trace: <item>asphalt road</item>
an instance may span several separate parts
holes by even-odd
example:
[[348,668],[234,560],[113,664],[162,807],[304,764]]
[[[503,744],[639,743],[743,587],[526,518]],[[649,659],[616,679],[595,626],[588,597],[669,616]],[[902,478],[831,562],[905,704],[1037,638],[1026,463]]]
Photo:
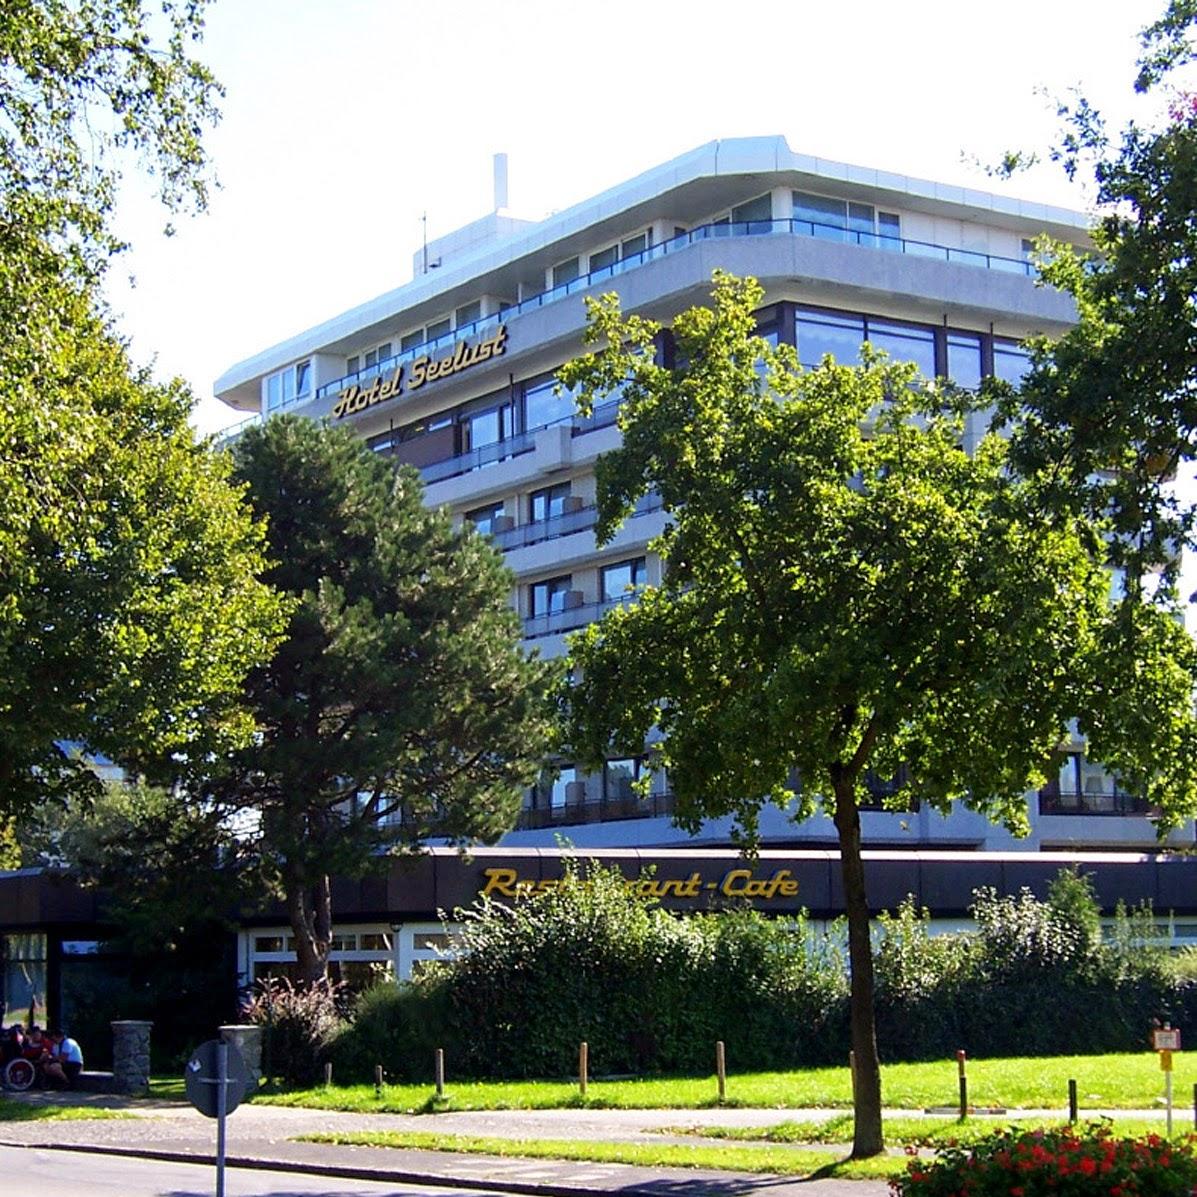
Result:
[[[6,1197],[211,1197],[216,1192],[214,1167],[36,1149],[0,1147],[0,1192]],[[380,1183],[230,1168],[226,1172],[225,1197],[459,1197],[463,1191],[445,1187]],[[474,1189],[469,1197],[487,1197]]]

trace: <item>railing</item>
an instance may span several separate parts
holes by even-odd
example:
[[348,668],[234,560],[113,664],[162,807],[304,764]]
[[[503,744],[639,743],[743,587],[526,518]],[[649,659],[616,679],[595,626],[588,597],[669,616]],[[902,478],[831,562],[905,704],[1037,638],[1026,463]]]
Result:
[[[591,529],[596,524],[597,510],[592,504],[579,510],[545,520],[532,522],[500,532],[492,533],[492,541],[501,551],[506,552]],[[640,500],[629,518],[635,518],[661,509],[662,503],[659,495],[651,492]]]
[[1116,789],[1099,792],[1080,792],[1073,790],[1061,790],[1058,785],[1044,787],[1039,792],[1039,813],[1044,815],[1146,816],[1154,812],[1145,798]]
[[226,427],[215,434],[213,445],[217,448],[225,447],[249,427],[262,422],[263,418],[261,412],[255,412],[235,423]]
[[617,599],[594,603],[584,604],[568,609],[524,618],[524,639],[537,639],[578,629],[598,620],[609,610],[634,600],[637,592],[631,591]]
[[468,453],[420,467],[420,475],[426,483],[436,482],[487,467],[507,459],[531,452],[535,446],[533,433],[522,433],[479,448]]
[[507,319],[541,307],[604,282],[616,276],[700,242],[723,237],[785,234],[799,235],[949,262],[1032,276],[1036,273],[1034,264],[1022,258],[1007,257],[799,219],[779,219],[702,225],[615,262],[526,298],[496,314],[488,315],[366,367],[320,386],[316,392],[316,399],[332,395],[354,384],[360,385],[392,372],[399,366],[495,328]]
[[672,816],[674,809],[673,793],[652,793],[645,797],[633,794],[554,806],[524,808],[520,814],[516,824],[516,830],[526,830],[591,823]]

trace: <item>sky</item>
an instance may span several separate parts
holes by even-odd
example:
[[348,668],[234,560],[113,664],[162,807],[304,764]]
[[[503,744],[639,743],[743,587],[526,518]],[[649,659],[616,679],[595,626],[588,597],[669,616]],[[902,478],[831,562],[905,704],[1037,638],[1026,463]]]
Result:
[[1049,164],[1007,185],[988,179],[976,162],[995,162],[1007,148],[1045,148],[1057,128],[1052,99],[1077,86],[1118,120],[1145,112],[1131,98],[1137,31],[1160,15],[1164,0],[1009,0],[1001,5],[923,0],[741,5],[700,0],[489,0],[215,0],[199,54],[227,88],[220,125],[206,138],[219,186],[206,213],[177,221],[175,236],[163,236],[166,217],[136,175],[128,177],[118,227],[133,247],[113,266],[108,288],[118,327],[130,341],[134,358],[163,377],[182,375],[197,396],[195,425],[206,433],[242,417],[211,397],[213,380],[233,363],[408,280],[425,213],[430,239],[492,210],[492,154],[509,154],[509,209],[518,216],[545,216],[715,137],[784,134],[795,151],[1084,209],[1089,199]]

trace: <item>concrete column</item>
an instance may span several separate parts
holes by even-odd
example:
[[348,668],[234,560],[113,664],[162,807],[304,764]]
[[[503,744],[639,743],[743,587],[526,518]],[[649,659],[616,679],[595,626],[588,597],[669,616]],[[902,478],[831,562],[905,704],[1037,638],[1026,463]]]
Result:
[[150,1073],[150,1045],[152,1022],[140,1020],[121,1020],[111,1022],[113,1037],[113,1092],[129,1095],[143,1095],[148,1092]]
[[238,1049],[244,1061],[249,1078],[248,1097],[258,1088],[261,1078],[262,1039],[263,1031],[261,1026],[234,1024],[221,1026],[219,1030],[220,1038],[226,1043]]

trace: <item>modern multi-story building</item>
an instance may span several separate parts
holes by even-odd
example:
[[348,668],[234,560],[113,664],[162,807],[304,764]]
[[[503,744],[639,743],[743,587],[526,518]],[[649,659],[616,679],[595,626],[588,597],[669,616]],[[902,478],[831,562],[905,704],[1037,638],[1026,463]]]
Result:
[[[1071,299],[1039,284],[1029,256],[1039,233],[1085,246],[1086,222],[1079,213],[794,154],[782,138],[751,138],[711,143],[546,219],[530,223],[505,214],[505,162],[496,165],[496,211],[418,251],[412,281],[232,367],[216,382],[217,397],[261,420],[287,410],[349,426],[375,450],[420,469],[428,498],[491,535],[519,580],[513,600],[524,621],[527,646],[550,656],[564,652],[565,636],[658,578],[659,564],[647,547],[665,518],[650,495],[609,545],[595,549],[594,462],[618,442],[616,395],[581,419],[569,394],[558,393],[554,370],[581,350],[585,296],[618,290],[625,308],[669,324],[676,312],[705,299],[715,267],[760,279],[767,296],[758,316],[761,335],[796,345],[801,362],[814,365],[827,353],[855,361],[863,340],[968,387],[990,373],[1017,382],[1027,362],[1019,341],[1034,332],[1061,332],[1074,318]],[[1055,780],[1030,800],[1033,833],[1022,842],[963,809],[945,818],[926,810],[865,813],[865,841],[879,847],[980,849],[1155,846],[1155,830],[1146,807],[1085,758],[1079,741]],[[678,845],[665,778],[647,800],[631,789],[640,762],[622,758],[587,776],[565,762],[534,790],[507,846],[550,846],[563,831],[578,847]],[[835,830],[826,818],[796,826],[780,810],[767,815],[761,831],[767,844],[833,845]],[[728,825],[714,821],[687,844],[728,844]],[[971,445],[984,430],[977,418],[965,431]]]

